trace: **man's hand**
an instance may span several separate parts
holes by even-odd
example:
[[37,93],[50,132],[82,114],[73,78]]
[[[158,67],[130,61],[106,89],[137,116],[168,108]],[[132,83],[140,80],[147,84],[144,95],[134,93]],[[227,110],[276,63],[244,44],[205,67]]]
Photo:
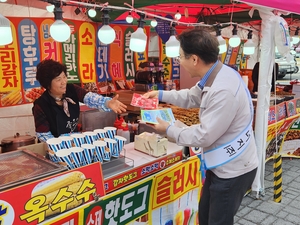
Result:
[[127,106],[118,100],[119,96],[118,94],[113,98],[112,99],[112,100],[107,101],[107,106],[116,113],[119,113],[126,112],[126,110]]
[[158,98],[159,91],[150,91],[148,92],[143,95],[142,96],[142,97],[147,99],[150,98]]
[[166,131],[170,124],[168,123],[170,122],[167,122],[157,117],[156,119],[158,123],[159,124],[154,124],[154,128],[156,129],[157,133],[162,134],[166,134]]

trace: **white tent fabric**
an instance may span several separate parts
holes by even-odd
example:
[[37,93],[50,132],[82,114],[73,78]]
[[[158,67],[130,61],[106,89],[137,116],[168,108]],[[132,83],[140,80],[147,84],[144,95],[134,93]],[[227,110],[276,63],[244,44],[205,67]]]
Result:
[[274,63],[275,55],[275,49],[274,32],[276,24],[275,23],[275,15],[268,10],[260,9],[259,8],[259,12],[262,19],[261,34],[261,47],[260,60],[258,88],[258,93],[256,110],[255,129],[255,137],[258,150],[258,154],[260,162],[256,178],[252,186],[252,190],[258,192],[264,192],[264,183],[265,161],[265,153],[267,136],[268,122],[268,116],[270,101],[270,92],[271,88],[272,72]]

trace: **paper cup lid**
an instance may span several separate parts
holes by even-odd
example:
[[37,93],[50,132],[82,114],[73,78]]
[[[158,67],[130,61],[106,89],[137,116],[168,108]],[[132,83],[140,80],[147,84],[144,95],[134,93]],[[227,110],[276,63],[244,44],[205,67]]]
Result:
[[72,140],[74,139],[70,136],[60,136],[59,138],[64,141]]
[[126,141],[127,139],[122,136],[115,135],[114,138],[119,140]]
[[97,133],[92,131],[85,131],[87,132],[83,132],[82,134],[87,135],[97,135]]
[[58,138],[53,138],[49,139],[45,142],[48,144],[60,144],[62,141],[62,139]]
[[96,129],[92,132],[99,133],[105,133],[107,131],[103,129]]
[[70,155],[71,152],[70,149],[62,149],[60,150],[56,152],[55,151],[55,155],[59,156],[57,157],[62,157]]
[[95,146],[106,146],[106,142],[104,141],[94,141],[93,144]]
[[80,133],[77,133],[69,135],[74,138],[83,138],[86,136],[84,134]]
[[82,143],[81,148],[87,149],[91,149],[94,148],[94,145],[90,144],[83,144]]
[[118,128],[114,127],[104,127],[104,130],[116,130]]
[[110,143],[117,143],[117,141],[113,139],[105,138],[104,137],[104,141]]
[[72,147],[68,149],[72,152],[82,152],[84,149],[81,147]]

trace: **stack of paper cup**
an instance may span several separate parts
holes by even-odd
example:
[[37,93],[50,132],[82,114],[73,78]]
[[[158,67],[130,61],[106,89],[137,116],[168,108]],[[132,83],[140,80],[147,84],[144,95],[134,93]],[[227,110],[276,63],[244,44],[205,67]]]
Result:
[[94,141],[97,140],[97,133],[92,131],[87,131],[82,133],[85,135],[85,142],[88,144],[93,144]]
[[97,139],[100,140],[104,140],[102,139],[107,138],[107,134],[106,130],[102,129],[95,129],[94,132],[97,133]]
[[85,135],[80,133],[75,133],[70,135],[73,139],[74,143],[76,147],[81,147],[82,144],[85,144]]
[[62,141],[62,146],[65,148],[71,148],[75,146],[73,140],[74,139],[70,136],[61,136],[59,137]]
[[117,146],[117,141],[113,139],[107,138],[104,139],[104,140],[106,143],[107,148],[106,148],[104,153],[103,154],[103,158],[105,161],[109,161],[111,156],[117,157],[119,156],[117,152],[118,152],[116,148]]
[[82,144],[81,146],[84,150],[83,149],[84,156],[84,160],[86,165],[91,164],[93,161],[94,156],[95,152],[95,146],[91,144]]
[[63,148],[62,144],[62,140],[59,138],[51,138],[46,141],[46,142],[48,146],[48,153],[50,160],[56,163],[58,162],[58,159],[56,155],[54,154]]
[[69,149],[71,153],[73,163],[75,168],[78,168],[84,165],[85,165],[84,154],[84,149],[80,147],[73,147],[69,148]]
[[114,139],[114,137],[116,134],[117,128],[115,127],[104,127],[104,131],[105,129],[107,133],[107,137],[111,139]]
[[69,169],[74,169],[75,167],[73,163],[73,159],[72,158],[70,149],[62,149],[58,151],[54,154],[57,156],[59,163],[65,166]]
[[111,156],[118,157],[119,157],[120,153],[122,150],[124,146],[127,139],[121,136],[117,136],[116,134],[115,139],[117,142],[117,146],[116,148],[117,150],[116,153],[117,151],[116,155],[111,154],[113,155]]
[[99,140],[101,141],[96,141],[92,144],[95,146],[95,149],[94,162],[97,162],[98,161],[102,163],[103,161],[104,151],[105,153],[106,147],[106,142]]

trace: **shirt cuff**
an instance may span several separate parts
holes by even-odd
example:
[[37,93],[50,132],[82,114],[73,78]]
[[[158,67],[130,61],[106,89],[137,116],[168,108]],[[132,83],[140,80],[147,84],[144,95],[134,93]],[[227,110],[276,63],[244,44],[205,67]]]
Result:
[[169,135],[167,134],[168,130],[172,125],[169,125],[166,130],[166,134]]
[[162,89],[161,91],[160,89],[159,92],[158,97],[159,101],[162,101],[163,93]]

